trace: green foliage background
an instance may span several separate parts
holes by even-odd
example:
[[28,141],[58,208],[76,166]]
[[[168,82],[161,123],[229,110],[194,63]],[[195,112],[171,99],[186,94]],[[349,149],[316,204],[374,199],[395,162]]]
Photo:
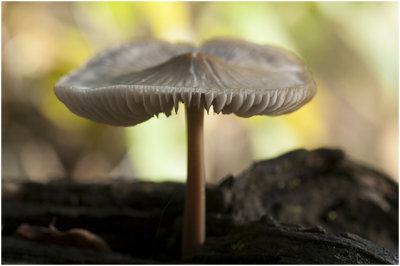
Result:
[[306,64],[313,73],[318,86],[318,93],[310,103],[295,113],[278,117],[256,117],[244,119],[229,115],[219,116],[211,114],[206,118],[206,133],[207,178],[211,183],[230,173],[237,174],[255,160],[270,158],[296,148],[338,147],[344,149],[350,157],[382,170],[397,178],[398,146],[398,7],[396,2],[57,2],[2,2],[2,177],[46,181],[54,178],[69,177],[83,182],[106,181],[113,177],[137,177],[161,180],[172,178],[184,180],[186,168],[185,127],[183,111],[167,119],[164,115],[132,128],[118,128],[97,124],[74,115],[57,100],[52,90],[53,84],[63,75],[79,66],[92,55],[108,47],[141,38],[160,38],[172,41],[189,41],[199,44],[202,40],[218,36],[234,36],[258,43],[274,44],[295,52]]

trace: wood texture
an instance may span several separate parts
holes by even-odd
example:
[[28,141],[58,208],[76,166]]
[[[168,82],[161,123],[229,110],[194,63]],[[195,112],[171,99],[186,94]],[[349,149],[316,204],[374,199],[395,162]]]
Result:
[[[207,203],[207,238],[204,246],[192,254],[188,261],[200,263],[268,263],[281,262],[306,264],[311,263],[396,263],[398,246],[398,185],[382,173],[351,161],[341,150],[319,149],[314,151],[297,150],[271,160],[257,162],[237,177],[227,177],[220,185],[209,185],[206,191]],[[82,228],[96,234],[106,241],[115,253],[149,262],[180,263],[180,253],[184,191],[184,185],[179,183],[117,182],[110,184],[79,184],[58,181],[49,184],[23,183],[2,182],[2,211],[3,239],[12,239],[13,244],[3,240],[2,257],[4,262],[45,263],[61,263],[58,253],[47,252],[45,256],[22,256],[21,252],[28,254],[41,254],[42,250],[35,250],[36,242],[27,249],[17,249],[20,240],[24,248],[27,241],[15,239],[11,237],[19,225],[25,223],[38,226],[48,226],[53,217],[57,218],[55,225],[59,230],[66,231],[72,228]],[[75,256],[77,264],[80,256],[74,247],[75,253],[67,258]],[[103,254],[95,253],[100,259]]]

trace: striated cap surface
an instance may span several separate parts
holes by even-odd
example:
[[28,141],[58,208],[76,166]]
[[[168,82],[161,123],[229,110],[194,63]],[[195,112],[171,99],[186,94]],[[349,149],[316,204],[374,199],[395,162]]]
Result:
[[232,38],[216,38],[208,41],[198,48],[186,43],[171,43],[155,40],[134,42],[102,53],[87,62],[84,66],[64,77],[54,85],[54,89],[57,96],[72,112],[95,121],[112,125],[125,126],[138,124],[160,113],[165,113],[168,117],[174,107],[177,112],[179,101],[191,106],[203,107],[208,111],[212,105],[215,113],[234,114],[243,117],[249,117],[255,115],[278,115],[295,111],[310,100],[316,92],[316,87],[311,75],[294,55],[273,46],[259,45]]

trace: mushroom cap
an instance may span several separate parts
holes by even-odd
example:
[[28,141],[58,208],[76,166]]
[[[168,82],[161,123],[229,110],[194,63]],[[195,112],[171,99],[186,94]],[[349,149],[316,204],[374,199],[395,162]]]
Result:
[[73,113],[98,122],[120,126],[128,126],[138,124],[162,112],[169,116],[173,108],[177,111],[179,102],[192,106],[204,107],[208,112],[212,105],[215,113],[233,114],[243,117],[249,117],[255,115],[278,115],[295,111],[310,100],[316,92],[316,87],[311,74],[294,55],[276,47],[256,44],[233,38],[217,38],[205,42],[198,49],[187,43],[170,43],[158,40],[149,40],[133,42],[101,53],[90,60],[83,66],[60,79],[54,86],[56,95]]

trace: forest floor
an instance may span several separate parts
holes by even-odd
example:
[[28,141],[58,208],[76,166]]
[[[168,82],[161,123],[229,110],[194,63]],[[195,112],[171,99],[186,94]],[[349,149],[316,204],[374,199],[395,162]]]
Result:
[[[242,263],[275,264],[398,264],[398,184],[382,173],[348,159],[343,151],[325,148],[311,151],[297,150],[273,159],[257,162],[236,177],[228,176],[218,185],[209,185],[206,191],[207,219],[207,237],[204,245],[192,251],[183,263],[210,264]],[[64,180],[41,184],[29,182],[18,183],[2,180],[2,264],[136,264],[181,263],[180,247],[184,196],[184,184],[169,182],[160,183],[119,181],[109,184],[79,184]]]

